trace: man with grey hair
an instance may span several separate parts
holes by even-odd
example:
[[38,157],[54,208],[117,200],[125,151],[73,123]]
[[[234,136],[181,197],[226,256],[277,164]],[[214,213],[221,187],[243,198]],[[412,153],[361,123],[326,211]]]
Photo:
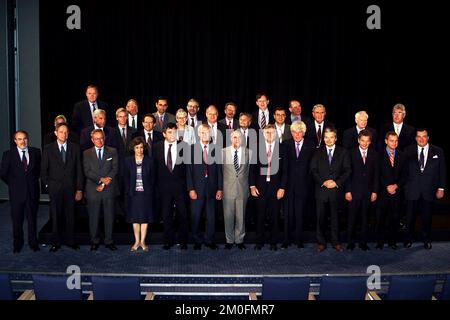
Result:
[[385,144],[385,137],[388,132],[392,131],[396,133],[398,137],[398,145],[397,149],[401,151],[410,145],[415,144],[415,128],[403,122],[406,115],[406,109],[403,104],[397,103],[392,110],[392,122],[385,124],[380,131],[380,134],[378,144],[379,150],[383,149]]
[[321,147],[324,143],[324,132],[327,127],[334,127],[334,124],[326,120],[325,121],[326,113],[326,107],[322,104],[317,104],[313,107],[312,112],[313,119],[311,122],[307,130],[307,134],[306,138],[311,141],[315,144],[317,148]]
[[105,136],[104,139],[104,144],[110,147],[117,148],[116,136],[113,132],[112,128],[106,125],[106,111],[102,109],[98,109],[93,112],[94,121],[93,125],[83,129],[81,132],[80,141],[80,145],[81,151],[84,151],[94,146],[94,145],[91,139],[91,132],[96,129],[99,129],[103,131]]
[[[370,132],[371,136],[371,141],[377,142],[377,134],[376,130],[372,128],[367,126],[369,116],[366,111],[358,111],[355,115],[355,124],[357,125],[345,130],[343,134],[343,140],[342,144],[345,148],[349,150],[358,146],[358,135],[362,130],[366,130]],[[376,143],[370,145],[371,148],[376,148]]]

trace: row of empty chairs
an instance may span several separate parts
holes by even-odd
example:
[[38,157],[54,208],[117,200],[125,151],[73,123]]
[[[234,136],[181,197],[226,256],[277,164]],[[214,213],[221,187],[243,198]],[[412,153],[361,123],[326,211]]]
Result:
[[[19,300],[140,300],[153,300],[155,296],[152,292],[147,292],[144,297],[141,293],[140,279],[136,277],[125,277],[91,276],[92,291],[84,295],[81,288],[69,289],[66,276],[55,276],[33,275],[34,290],[27,290],[20,296]],[[311,291],[311,279],[307,277],[286,278],[268,277],[263,277],[261,299],[266,300],[381,300],[380,295],[373,291],[367,289],[367,277],[360,277],[350,276],[346,277],[332,276],[323,276],[320,281],[320,289],[318,294]],[[447,275],[440,293],[434,297],[436,276],[390,276],[389,281],[389,288],[383,298],[387,300],[429,300],[433,299],[444,300],[450,300],[450,275]],[[12,289],[9,275],[0,274],[0,300],[14,300],[15,296]],[[257,293],[250,293],[249,297],[252,301],[257,299]]]

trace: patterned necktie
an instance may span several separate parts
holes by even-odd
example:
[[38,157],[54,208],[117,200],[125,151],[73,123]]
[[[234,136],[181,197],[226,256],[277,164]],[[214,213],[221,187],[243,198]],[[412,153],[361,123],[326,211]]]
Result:
[[423,172],[425,164],[424,152],[424,148],[422,146],[419,158],[420,168],[422,172]]
[[207,147],[208,146],[204,145],[203,152],[204,171],[204,176],[205,178],[208,177],[208,172],[207,155]]
[[270,181],[270,177],[271,173],[270,174],[271,169],[271,165],[272,155],[271,145],[269,143],[268,148],[267,157],[268,163],[267,174],[266,181]]
[[167,156],[167,166],[168,170],[172,173],[172,164],[173,166],[172,162],[172,158],[171,151],[172,144],[169,144],[169,146]]
[[262,114],[261,123],[261,129],[264,129],[266,126],[266,119],[264,111]]
[[238,150],[235,150],[234,158],[233,161],[235,170],[237,173],[239,169],[238,154]]
[[228,121],[228,129],[232,129],[231,121]]
[[93,102],[92,105],[93,111],[97,110],[96,102]]
[[389,158],[391,166],[392,167],[394,167],[394,152],[393,150],[389,150]]
[[61,145],[61,155],[63,163],[66,163],[66,152],[63,145],[62,147]]
[[333,156],[332,151],[332,149],[328,149],[328,157],[329,165],[331,166]]
[[366,152],[364,149],[362,156],[363,163],[366,164]]
[[317,146],[320,146],[322,140],[322,136],[321,125],[318,125],[317,136]]
[[24,150],[22,150],[22,157],[21,161],[23,165],[25,171],[27,171],[28,166],[28,162],[26,156],[26,151]]
[[300,150],[300,142],[297,142],[296,145],[296,158],[299,158]]

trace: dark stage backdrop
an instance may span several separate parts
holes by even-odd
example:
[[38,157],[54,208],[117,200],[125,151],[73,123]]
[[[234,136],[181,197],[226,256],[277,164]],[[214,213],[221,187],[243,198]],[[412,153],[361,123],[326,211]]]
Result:
[[[85,86],[93,82],[100,87],[100,98],[115,108],[124,105],[129,98],[136,98],[140,105],[140,113],[155,110],[154,99],[161,94],[169,97],[169,111],[174,112],[180,106],[185,106],[188,99],[195,96],[200,102],[203,109],[212,102],[222,110],[226,101],[235,101],[242,112],[255,110],[255,92],[266,91],[270,98],[270,107],[286,106],[290,98],[300,99],[304,113],[309,115],[314,104],[323,103],[327,108],[329,118],[341,132],[354,124],[354,113],[362,108],[370,112],[369,125],[377,128],[391,119],[391,107],[399,101],[407,106],[407,122],[416,126],[431,127],[432,142],[445,147],[445,135],[448,118],[442,116],[446,102],[449,49],[445,48],[444,28],[447,20],[440,1],[421,3],[409,1],[372,2],[354,1],[316,1],[308,5],[298,1],[274,1],[251,5],[243,1],[155,1],[141,0],[119,1],[41,0],[41,71],[42,127],[44,132],[50,130],[55,114],[63,113],[70,117],[74,102],[83,99]],[[381,6],[381,30],[370,30],[366,28],[367,8],[371,3]],[[81,9],[81,30],[66,29],[67,6],[77,4]]]

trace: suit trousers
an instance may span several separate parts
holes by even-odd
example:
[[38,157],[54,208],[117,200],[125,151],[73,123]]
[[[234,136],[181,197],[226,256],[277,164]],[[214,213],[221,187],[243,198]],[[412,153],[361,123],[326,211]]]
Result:
[[406,237],[407,241],[412,241],[414,233],[416,222],[417,215],[419,212],[421,216],[423,239],[424,242],[431,242],[432,215],[433,201],[427,201],[421,197],[417,200],[411,200],[407,201],[407,233]]
[[52,222],[52,243],[55,245],[61,245],[62,239],[65,238],[65,243],[68,245],[74,245],[74,227],[75,193],[70,187],[66,189],[62,189],[58,191],[49,193],[50,203],[50,214]]
[[356,227],[357,222],[359,219],[360,223],[361,229],[359,241],[360,244],[367,244],[368,220],[368,213],[370,205],[370,201],[369,197],[359,199],[354,199],[349,202],[348,230],[348,243],[353,245],[355,241]]
[[382,193],[380,196],[377,207],[376,222],[376,229],[377,239],[378,243],[384,243],[386,239],[389,244],[395,244],[397,240],[398,235],[399,217],[399,201],[398,197],[385,194]]
[[114,196],[108,197],[92,199],[88,199],[87,208],[88,206],[89,220],[90,236],[92,244],[99,244],[100,241],[98,231],[99,224],[100,218],[101,207],[103,204],[104,220],[104,242],[106,246],[113,243],[112,237],[114,220]]
[[24,242],[24,238],[23,225],[25,216],[27,220],[28,232],[28,243],[30,247],[34,247],[38,245],[37,236],[37,213],[38,205],[37,201],[33,201],[27,197],[25,201],[17,203],[15,202],[10,202],[11,208],[11,213],[13,225],[13,239],[14,237],[13,245],[15,249],[22,249]]
[[278,239],[278,219],[282,200],[277,200],[276,194],[278,189],[274,189],[268,182],[263,191],[259,188],[260,195],[256,199],[255,207],[257,211],[256,231],[256,243],[263,245],[265,240],[264,234],[266,217],[268,214],[270,226],[270,244],[276,244]]
[[[214,243],[215,225],[216,203],[215,197],[204,196],[200,196],[195,200],[191,200],[191,230],[195,245],[196,244],[200,244],[204,242],[207,244],[210,244]],[[203,238],[200,231],[200,222],[201,214],[203,209],[205,209],[206,217],[206,223],[204,239]]]
[[247,203],[247,198],[242,199],[236,198],[223,198],[223,203],[224,221],[225,229],[226,243],[231,244],[235,243],[239,244],[244,242],[245,232],[245,211]]
[[316,235],[318,244],[326,245],[325,231],[327,226],[326,211],[326,206],[329,205],[331,228],[331,242],[333,246],[339,244],[338,215],[338,201],[335,199],[330,199],[326,200],[322,199],[316,199],[317,218]]
[[[186,206],[186,196],[184,192],[160,192],[160,202],[161,214],[163,219],[164,227],[164,240],[166,244],[173,245],[175,240],[175,232],[174,227],[175,217],[178,221],[179,230],[178,235],[178,239],[181,244],[187,244],[188,236],[188,222]],[[174,216],[174,206],[176,210],[176,216]]]
[[285,200],[286,203],[285,208],[287,208],[284,218],[284,244],[290,244],[294,240],[296,244],[301,244],[303,241],[303,218],[306,202],[304,199],[298,198],[293,194],[288,196]]

